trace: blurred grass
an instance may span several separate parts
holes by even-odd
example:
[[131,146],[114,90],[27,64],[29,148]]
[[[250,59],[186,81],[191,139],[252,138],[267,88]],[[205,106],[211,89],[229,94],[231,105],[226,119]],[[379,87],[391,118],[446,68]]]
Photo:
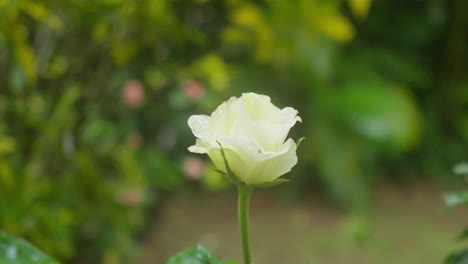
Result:
[[[436,186],[425,184],[418,184],[403,188],[393,185],[380,186],[374,194],[375,209],[369,237],[358,244],[349,233],[350,219],[342,212],[318,195],[307,195],[294,198],[283,189],[255,190],[252,198],[251,223],[253,258],[256,263],[284,264],[289,263],[318,263],[407,264],[422,263],[433,264],[442,263],[448,252],[460,248],[463,244],[455,242],[455,238],[468,215],[464,210],[446,210]],[[235,206],[236,200],[235,192],[211,193],[196,191],[190,191],[171,197],[162,208],[159,224],[152,231],[143,255],[136,263],[162,263],[175,252],[196,243],[201,243],[212,250],[219,257],[227,259],[241,259],[241,246],[237,227]]]

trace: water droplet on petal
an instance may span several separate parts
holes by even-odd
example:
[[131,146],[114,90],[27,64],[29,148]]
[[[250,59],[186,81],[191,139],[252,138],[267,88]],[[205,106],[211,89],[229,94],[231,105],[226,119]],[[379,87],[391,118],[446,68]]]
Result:
[[205,116],[191,116],[193,117],[189,118],[189,125],[192,130],[194,135],[199,138],[203,136],[203,133],[205,133],[207,129],[209,121],[209,118]]

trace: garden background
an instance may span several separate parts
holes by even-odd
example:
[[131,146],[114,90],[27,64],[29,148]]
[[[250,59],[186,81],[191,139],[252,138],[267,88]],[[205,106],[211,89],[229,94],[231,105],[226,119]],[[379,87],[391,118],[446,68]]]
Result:
[[[177,251],[198,241],[216,247],[223,258],[240,258],[240,247],[234,216],[235,204],[233,189],[215,172],[206,158],[189,154],[186,148],[195,142],[186,122],[191,114],[210,114],[223,100],[251,91],[269,95],[278,107],[291,106],[299,110],[303,123],[293,129],[292,138],[307,137],[298,152],[299,160],[292,183],[253,194],[253,209],[258,208],[258,220],[253,212],[254,249],[269,246],[259,252],[258,263],[287,259],[301,264],[308,255],[308,261],[344,263],[338,256],[355,256],[349,263],[374,263],[375,259],[392,259],[407,239],[416,239],[407,253],[416,257],[397,263],[441,263],[450,250],[457,231],[462,230],[468,214],[444,210],[442,191],[461,188],[463,179],[451,172],[454,165],[468,159],[468,2],[461,0],[293,0],[289,1],[201,0],[0,0],[0,228],[25,238],[64,263],[159,263]],[[283,236],[299,222],[298,234],[308,235],[302,240]],[[388,238],[395,233],[403,236],[395,249]],[[378,230],[386,230],[377,244]]]

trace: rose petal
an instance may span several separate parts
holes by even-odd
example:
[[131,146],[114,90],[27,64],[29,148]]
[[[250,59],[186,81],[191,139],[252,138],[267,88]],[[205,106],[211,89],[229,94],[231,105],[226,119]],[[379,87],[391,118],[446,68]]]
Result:
[[211,115],[210,131],[214,134],[223,135],[230,135],[234,122],[235,122],[239,112],[238,107],[238,102],[236,97],[231,97],[229,100],[221,104]]
[[294,126],[294,125],[297,121],[302,122],[302,120],[298,115],[298,111],[295,109],[291,107],[286,107],[281,110],[281,123],[290,125],[290,127]]
[[192,115],[188,120],[188,124],[191,129],[193,134],[198,138],[203,137],[207,132],[208,134],[208,129],[210,122],[210,117],[205,115]]
[[288,172],[297,164],[296,145],[292,139],[288,139],[281,147],[278,151],[268,156],[265,156],[263,161],[257,164],[254,169],[249,173],[249,177],[245,179],[246,183],[251,184],[256,184],[273,181],[274,180]]

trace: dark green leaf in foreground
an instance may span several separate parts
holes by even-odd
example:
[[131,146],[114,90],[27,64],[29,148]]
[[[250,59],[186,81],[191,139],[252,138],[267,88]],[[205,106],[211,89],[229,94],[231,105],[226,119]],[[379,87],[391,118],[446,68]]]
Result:
[[468,249],[466,249],[459,252],[455,253],[451,255],[445,260],[445,264],[467,264],[468,262]]
[[45,254],[31,244],[21,239],[15,237],[7,233],[0,231],[0,263],[5,264],[57,264],[59,263],[53,260]]
[[166,264],[237,264],[233,261],[222,261],[218,260],[215,256],[201,245],[196,245],[196,246],[188,248],[182,251],[175,256],[170,259]]

